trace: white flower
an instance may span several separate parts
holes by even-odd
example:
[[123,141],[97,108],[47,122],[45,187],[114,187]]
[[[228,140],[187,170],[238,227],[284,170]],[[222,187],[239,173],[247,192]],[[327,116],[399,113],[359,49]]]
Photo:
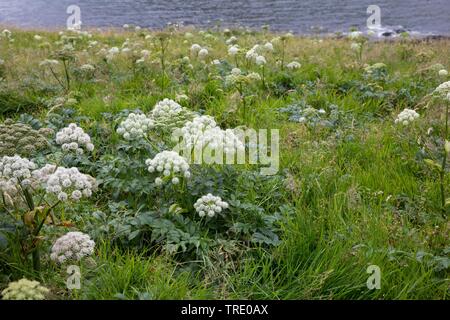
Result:
[[261,78],[260,74],[259,74],[255,72],[253,72],[249,73],[246,77],[248,77],[246,78],[252,81],[260,81],[261,79]]
[[450,81],[448,81],[441,84],[435,89],[433,93],[436,95],[443,97],[441,98],[446,98],[447,94],[450,93]]
[[54,165],[48,164],[42,168],[32,172],[33,177],[42,184],[48,194],[55,194],[60,201],[66,201],[68,198],[68,194],[70,194],[72,199],[76,201],[80,200],[83,197],[90,197],[95,189],[96,191],[97,185],[95,179],[91,176],[80,173],[78,169],[74,167],[69,169],[62,167],[57,167]]
[[351,49],[355,51],[359,51],[361,48],[361,44],[356,42],[352,42],[350,48],[351,46]]
[[114,47],[110,48],[107,52],[106,56],[107,60],[111,60],[114,56],[120,52],[120,49],[117,47]]
[[79,154],[83,154],[83,147],[86,151],[91,152],[94,150],[94,146],[91,142],[90,136],[84,132],[84,130],[72,122],[69,126],[62,129],[57,133],[55,141],[58,145],[62,145],[62,150],[67,152],[68,151],[73,151]]
[[19,185],[25,187],[30,185],[32,176],[32,172],[36,167],[35,163],[25,158],[16,155],[11,157],[9,156],[4,156],[0,158],[0,192],[2,191],[11,195],[17,193]]
[[259,45],[255,45],[254,47],[246,52],[246,59],[249,60],[255,61],[259,55],[257,51],[259,49]]
[[38,41],[42,40],[42,36],[39,35],[35,35],[34,38],[37,42]]
[[235,152],[245,150],[244,145],[231,129],[223,130],[219,127],[218,127],[213,117],[207,116],[199,116],[190,121],[188,121],[181,130],[183,134],[183,144],[186,149],[211,148],[215,150],[222,150],[226,154],[234,154]]
[[212,195],[211,193],[208,194],[198,199],[194,205],[195,210],[196,210],[200,217],[204,217],[206,215],[211,218],[215,216],[216,214],[221,212],[229,207],[228,203],[223,201],[220,197]]
[[161,185],[165,180],[169,179],[173,184],[177,184],[180,182],[179,178],[190,178],[189,165],[186,159],[174,151],[162,151],[156,155],[153,159],[148,159],[144,162],[147,166],[150,173],[157,173],[161,175],[155,179],[155,185]]
[[238,76],[241,75],[241,70],[238,68],[234,68],[231,70],[231,74],[234,76]]
[[53,246],[52,246],[50,258],[54,261],[58,263],[63,263],[68,260],[73,261],[79,261],[81,258],[92,255],[94,251],[95,243],[88,235],[81,232],[68,232],[67,234],[57,239]]
[[406,108],[396,117],[395,122],[397,124],[407,125],[414,121],[415,119],[419,118],[419,114],[414,110]]
[[190,50],[193,55],[197,55],[198,53],[202,48],[201,46],[197,44],[193,44],[190,49]]
[[349,32],[348,37],[353,40],[354,40],[359,38],[362,34],[362,32],[358,31],[354,31],[350,33]]
[[59,64],[59,61],[58,60],[50,59],[46,59],[41,62],[40,62],[39,66],[43,67],[48,66],[55,66]]
[[234,55],[238,54],[239,50],[239,46],[235,45],[231,46],[228,50],[228,54],[231,56],[236,56]]
[[298,69],[302,66],[301,65],[300,63],[296,61],[293,61],[289,63],[289,65],[288,63],[286,67],[289,69],[294,70]]
[[91,48],[98,45],[98,41],[89,41],[88,44],[89,47]]
[[226,44],[232,44],[236,43],[238,39],[236,38],[238,37],[232,36],[230,38],[226,40]]
[[440,69],[442,70],[439,70],[438,75],[442,77],[446,77],[448,75],[448,71],[444,69]]
[[153,121],[143,114],[130,113],[126,119],[120,123],[117,132],[120,135],[126,140],[134,140],[139,139],[145,137],[148,132],[154,125]]
[[31,281],[24,278],[17,281],[9,283],[7,288],[1,292],[3,300],[44,300],[46,295],[50,290],[40,285],[39,281]]
[[164,117],[170,117],[176,115],[178,115],[183,109],[181,105],[180,105],[176,102],[170,99],[166,98],[156,104],[151,113],[152,119],[156,119]]
[[268,42],[264,44],[263,48],[267,51],[272,52],[274,49],[273,44],[270,42]]
[[255,62],[258,65],[264,65],[266,64],[266,60],[265,57],[260,55],[261,56],[257,56]]
[[216,59],[214,59],[211,63],[211,64],[216,65],[220,65],[221,64],[220,60]]
[[124,29],[128,29],[129,27],[129,25],[128,24],[124,24],[123,27]]
[[10,38],[12,33],[11,32],[10,30],[6,29],[5,28],[2,32],[2,35],[7,38]]
[[91,72],[95,71],[95,67],[90,64],[83,64],[80,68],[82,71],[87,72]]
[[209,53],[207,49],[206,48],[202,48],[198,53],[198,57],[203,60],[204,59],[208,56]]

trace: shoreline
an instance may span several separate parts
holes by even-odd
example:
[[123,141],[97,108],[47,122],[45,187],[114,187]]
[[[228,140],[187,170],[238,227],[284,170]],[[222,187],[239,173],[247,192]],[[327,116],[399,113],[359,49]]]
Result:
[[[348,33],[340,32],[317,33],[319,34],[309,33],[294,32],[287,30],[269,30],[268,32],[272,34],[282,34],[288,32],[290,32],[297,37],[311,39],[341,39],[346,38]],[[34,27],[20,26],[0,23],[0,29],[8,29],[23,32],[59,32],[69,30],[65,27],[44,27],[40,26]],[[450,34],[417,34],[417,31],[407,32],[409,37],[405,38],[411,41],[445,41],[450,40]],[[120,26],[109,26],[97,27],[93,26],[84,28],[80,31],[96,32],[101,33],[105,32],[128,33],[135,32],[131,29],[127,31]],[[393,42],[405,40],[401,35],[401,33],[392,32],[391,35],[385,36],[371,36],[364,32],[362,36],[366,36],[371,41],[395,41]],[[200,30],[202,26],[190,25],[182,26],[178,29],[181,32],[188,30]],[[158,32],[163,30],[166,28],[150,28],[142,27],[142,30],[147,30],[150,32]],[[226,27],[221,26],[220,29],[239,30],[247,27],[243,26]],[[257,32],[260,31],[255,28],[249,27],[246,29]],[[208,29],[217,29],[217,26],[213,26]]]

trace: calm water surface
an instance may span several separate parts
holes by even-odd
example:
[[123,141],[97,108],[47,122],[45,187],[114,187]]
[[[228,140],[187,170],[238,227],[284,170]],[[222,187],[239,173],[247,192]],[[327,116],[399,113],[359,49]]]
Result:
[[215,0],[68,0],[0,0],[0,24],[27,27],[65,27],[67,17],[66,8],[73,3],[81,7],[81,18],[84,27],[96,27],[121,26],[125,23],[160,29],[170,22],[183,22],[187,25],[210,26],[222,20],[222,25],[230,26],[241,25],[257,28],[268,23],[273,30],[285,31],[290,30],[297,33],[311,33],[312,28],[320,27],[324,32],[346,31],[354,25],[363,30],[368,16],[366,12],[368,5],[375,4],[381,7],[382,25],[390,29],[399,29],[399,25],[408,30],[426,34],[450,35],[450,0],[322,0],[237,0],[231,1]]

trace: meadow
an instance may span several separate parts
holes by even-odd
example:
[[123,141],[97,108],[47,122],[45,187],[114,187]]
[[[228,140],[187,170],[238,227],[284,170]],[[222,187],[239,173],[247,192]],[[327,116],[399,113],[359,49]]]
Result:
[[[0,289],[5,299],[448,299],[450,250],[448,214],[450,210],[448,119],[450,99],[450,40],[413,39],[405,35],[396,41],[378,41],[354,31],[347,36],[305,37],[260,30],[210,28],[202,30],[170,26],[158,32],[127,26],[123,29],[78,31],[4,30],[0,35]],[[214,164],[189,162],[175,151],[171,136],[177,127],[191,143],[217,144],[228,152],[239,148],[250,149],[250,142],[237,136],[236,129],[279,130],[279,169],[272,175],[261,174],[262,164]],[[368,288],[368,266],[377,266],[381,272],[379,288]]]

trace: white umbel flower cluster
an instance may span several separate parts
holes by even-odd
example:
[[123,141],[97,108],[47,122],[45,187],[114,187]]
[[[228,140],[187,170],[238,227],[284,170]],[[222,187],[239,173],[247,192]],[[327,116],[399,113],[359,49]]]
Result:
[[161,117],[165,117],[177,115],[183,110],[182,106],[180,105],[176,102],[170,99],[165,98],[165,99],[157,103],[153,109],[151,113],[152,118],[156,119]]
[[446,97],[449,101],[450,99],[450,81],[448,81],[441,84],[435,89],[433,93],[445,99]]
[[211,193],[208,194],[198,199],[194,205],[195,210],[196,210],[200,217],[204,217],[206,215],[211,218],[215,216],[216,214],[221,212],[229,207],[229,204],[221,199],[220,197],[212,195]]
[[201,46],[197,44],[193,44],[190,49],[192,55],[197,56],[202,60],[203,60],[207,57],[209,53],[207,49],[208,48],[201,47]]
[[94,251],[95,243],[88,235],[81,232],[69,232],[61,237],[57,239],[52,248],[50,258],[54,261],[59,263],[63,263],[66,261],[79,261],[84,257],[92,255]]
[[239,52],[239,46],[237,45],[234,45],[230,46],[228,50],[228,54],[231,56],[234,56],[238,54]]
[[352,42],[350,46],[350,48],[354,51],[359,51],[361,48],[361,44],[357,42]]
[[51,194],[55,194],[60,201],[66,201],[70,198],[75,201],[79,200],[83,197],[90,197],[97,187],[95,179],[91,176],[80,173],[78,169],[74,167],[70,169],[62,167],[57,167],[54,165],[48,164],[41,169],[33,171],[33,176],[44,185],[47,193]]
[[247,60],[257,61],[256,60],[256,59],[259,55],[257,51],[259,49],[259,45],[256,45],[251,48],[251,49],[247,51],[245,56]]
[[35,163],[25,158],[16,155],[11,157],[9,156],[3,156],[0,160],[0,189],[6,188],[7,186],[11,187],[20,183],[23,186],[27,186],[31,184],[32,170],[34,170],[36,167]]
[[263,47],[265,51],[271,52],[274,51],[274,48],[272,43],[270,42],[266,42]]
[[201,147],[202,149],[208,147],[215,150],[222,149],[225,154],[233,154],[237,151],[240,151],[245,149],[244,145],[235,134],[232,129],[223,130],[219,127],[217,125],[213,117],[209,116],[200,116],[193,119],[193,121],[188,121],[182,129],[184,147],[187,149],[197,148]]
[[446,69],[442,69],[438,71],[438,75],[442,77],[447,77],[449,73],[448,72]]
[[398,124],[402,124],[406,126],[407,125],[414,121],[415,119],[419,118],[419,115],[416,111],[411,109],[406,108],[401,112],[400,113],[395,120],[395,123]]
[[120,135],[126,140],[135,140],[144,137],[147,133],[154,125],[153,121],[143,114],[130,113],[126,119],[120,123],[117,132]]
[[44,300],[46,295],[50,290],[40,285],[39,281],[32,281],[24,278],[17,281],[11,282],[6,289],[2,291],[2,300]]
[[256,45],[246,52],[246,59],[254,62],[258,65],[262,65],[266,64],[266,60],[265,57],[259,54],[259,51],[264,50],[265,50],[265,47],[261,47],[260,45]]
[[186,123],[182,130],[183,134],[188,134],[195,137],[195,136],[200,134],[202,132],[212,128],[216,127],[217,125],[213,117],[205,115],[201,116],[199,116],[194,118],[193,120]]
[[78,154],[84,154],[84,149],[91,153],[94,149],[94,145],[91,143],[91,139],[89,135],[85,133],[83,129],[72,122],[69,126],[62,129],[56,134],[56,143],[62,146],[62,150],[65,152],[75,151]]
[[155,179],[155,183],[158,185],[162,185],[166,181],[170,180],[172,184],[176,185],[180,183],[180,178],[189,178],[190,176],[189,165],[186,159],[174,151],[162,151],[156,155],[153,159],[147,159],[145,163],[147,165],[149,173],[153,173],[155,172],[163,174]]
[[209,52],[206,48],[202,48],[198,53],[198,55],[199,59],[203,60],[206,59],[207,55],[208,57]]
[[301,65],[300,63],[296,61],[293,61],[286,65],[286,67],[291,70],[294,70],[298,69],[302,66]]
[[260,65],[264,65],[266,64],[266,60],[264,56],[261,55],[259,56],[255,59],[255,62],[256,64],[262,66]]
[[198,53],[202,48],[199,44],[193,44],[190,49],[190,50],[193,55],[197,55]]

